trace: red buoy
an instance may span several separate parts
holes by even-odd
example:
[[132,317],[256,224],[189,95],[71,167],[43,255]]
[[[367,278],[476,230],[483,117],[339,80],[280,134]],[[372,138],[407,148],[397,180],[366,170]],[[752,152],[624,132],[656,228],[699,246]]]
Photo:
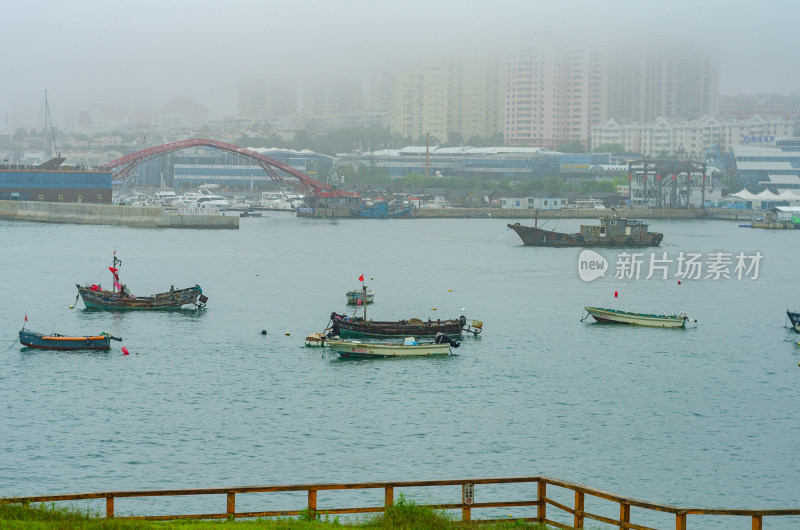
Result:
[[123,355],[129,355],[129,351],[126,346],[125,348],[124,345],[121,349],[121,350],[123,353]]

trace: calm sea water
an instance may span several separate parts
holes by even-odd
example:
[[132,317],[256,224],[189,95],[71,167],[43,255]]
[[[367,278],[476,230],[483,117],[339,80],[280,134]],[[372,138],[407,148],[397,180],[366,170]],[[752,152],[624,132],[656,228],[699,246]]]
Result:
[[[527,248],[501,219],[315,220],[274,212],[269,217],[243,219],[239,231],[151,230],[115,227],[0,222],[0,321],[5,342],[0,380],[0,496],[112,490],[178,488],[290,483],[432,479],[543,474],[646,500],[704,507],[797,508],[800,434],[800,347],[787,339],[785,308],[798,308],[797,232],[756,230],[721,221],[654,221],[650,228],[666,234],[658,253],[762,253],[757,278],[676,280],[672,263],[669,279],[613,278],[619,251],[602,251],[613,269],[605,277],[587,283],[578,276],[578,249]],[[304,345],[305,334],[325,329],[331,311],[345,311],[345,291],[358,287],[362,272],[376,295],[368,315],[376,319],[457,317],[483,320],[485,332],[466,339],[453,357],[430,359],[345,361]],[[116,248],[124,282],[139,295],[200,283],[209,298],[207,310],[170,313],[87,312],[76,299],[75,283],[112,283],[107,267]],[[81,334],[107,331],[125,340],[108,353],[49,353],[12,345],[27,313],[30,330]],[[699,323],[693,330],[667,330],[601,325],[581,321],[585,304],[646,312],[685,312]],[[117,511],[159,513],[163,500],[135,501],[118,501]],[[749,518],[724,521],[689,516],[690,527],[734,527],[749,528]],[[193,511],[224,511],[224,499],[182,500]],[[674,519],[645,516],[634,510],[634,521],[674,528]],[[581,220],[549,221],[548,227],[576,231]],[[768,528],[792,527],[800,520],[767,519]],[[246,501],[237,499],[237,509],[264,509]],[[616,505],[596,509],[617,516]],[[440,490],[425,494],[439,501]]]

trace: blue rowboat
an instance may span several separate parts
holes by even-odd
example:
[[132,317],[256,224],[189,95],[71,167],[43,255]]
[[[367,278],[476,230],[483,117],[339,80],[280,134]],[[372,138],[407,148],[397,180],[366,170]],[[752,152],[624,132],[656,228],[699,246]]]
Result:
[[19,331],[19,340],[21,344],[30,348],[57,350],[110,350],[110,340],[122,341],[122,339],[103,333],[98,335],[76,336],[66,336],[58,334],[47,335],[24,329]]

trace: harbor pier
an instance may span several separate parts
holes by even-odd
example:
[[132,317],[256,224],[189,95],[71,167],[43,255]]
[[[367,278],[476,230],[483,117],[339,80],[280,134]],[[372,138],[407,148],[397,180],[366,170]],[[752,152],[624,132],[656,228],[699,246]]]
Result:
[[16,201],[0,200],[0,219],[9,220],[56,223],[90,224],[111,225],[146,228],[233,229],[239,229],[239,215],[184,215],[168,213],[164,208],[155,207],[122,206],[116,205],[76,203],[63,203],[32,201]]

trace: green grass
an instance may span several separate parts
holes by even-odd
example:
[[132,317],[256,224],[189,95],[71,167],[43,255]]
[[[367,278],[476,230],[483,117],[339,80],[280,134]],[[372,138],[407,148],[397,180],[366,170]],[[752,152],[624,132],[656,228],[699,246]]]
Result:
[[173,521],[167,522],[113,519],[106,519],[98,513],[50,504],[21,505],[0,503],[0,528],[7,530],[31,529],[38,530],[141,530],[168,529],[213,530],[233,528],[248,530],[253,529],[328,530],[334,528],[345,530],[421,529],[440,530],[471,528],[489,529],[512,528],[524,528],[532,530],[547,530],[547,526],[519,521],[511,521],[489,524],[463,523],[440,511],[418,505],[401,495],[396,504],[388,508],[384,514],[346,523],[340,522],[339,517],[333,517],[323,512],[313,513],[305,510],[296,518],[284,518],[228,521]]

